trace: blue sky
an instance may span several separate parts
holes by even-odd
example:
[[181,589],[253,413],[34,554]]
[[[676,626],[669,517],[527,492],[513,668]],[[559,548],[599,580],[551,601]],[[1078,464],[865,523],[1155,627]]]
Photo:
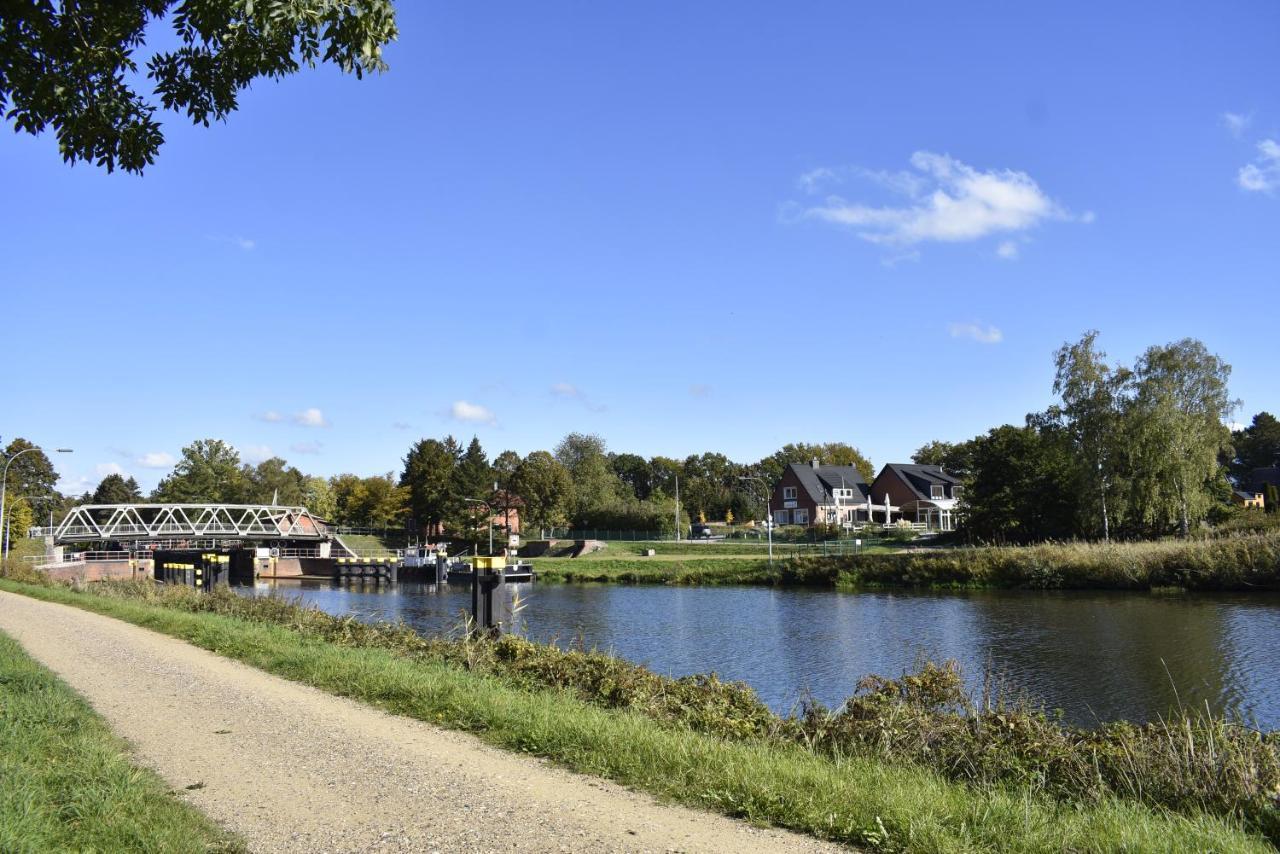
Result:
[[791,441],[851,441],[878,463],[903,459],[930,438],[963,439],[1050,403],[1053,349],[1095,326],[1112,358],[1129,362],[1146,346],[1193,335],[1231,363],[1240,417],[1280,408],[1276,332],[1280,311],[1280,7],[1273,3],[1179,4],[563,3],[400,4],[401,40],[387,51],[391,72],[359,82],[329,67],[253,87],[228,123],[202,130],[170,114],[160,160],[141,178],[61,163],[54,139],[0,134],[0,269],[11,363],[0,433],[77,449],[57,461],[67,489],[90,488],[105,472],[123,470],[150,488],[191,439],[222,436],[252,459],[276,452],[311,473],[397,471],[408,444],[421,436],[478,435],[490,453],[551,447],[567,431],[600,432],[614,449],[679,457],[709,449],[752,461]]

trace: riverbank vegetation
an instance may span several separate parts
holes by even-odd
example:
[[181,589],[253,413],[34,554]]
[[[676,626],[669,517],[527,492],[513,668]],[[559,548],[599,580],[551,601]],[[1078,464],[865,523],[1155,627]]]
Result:
[[243,846],[196,810],[178,800],[154,773],[131,765],[126,759],[127,747],[85,701],[51,673],[31,659],[13,639],[0,634],[0,852],[65,851],[146,851],[150,852],[243,851]]
[[954,665],[928,665],[899,679],[864,678],[849,701],[833,711],[811,703],[786,718],[772,713],[747,687],[704,676],[671,679],[597,652],[562,650],[512,637],[493,640],[425,638],[403,625],[369,625],[274,598],[247,598],[223,590],[211,594],[132,583],[94,585],[92,594],[4,583],[4,588],[130,620],[284,676],[400,713],[477,733],[495,744],[548,757],[580,771],[599,774],[688,803],[857,845],[897,850],[1266,850],[1262,837],[1280,841],[1280,747],[1276,737],[1194,711],[1151,725],[1110,724],[1095,730],[1077,729],[991,690],[978,699],[966,695]]
[[720,585],[737,584],[827,587],[853,589],[900,587],[955,589],[1089,589],[1144,590],[1171,588],[1202,591],[1280,591],[1280,530],[1203,539],[1113,543],[1051,543],[1028,546],[998,546],[869,551],[858,555],[786,557],[771,564],[761,556],[708,556],[698,559],[659,556],[650,558],[536,559],[534,563],[541,581]]

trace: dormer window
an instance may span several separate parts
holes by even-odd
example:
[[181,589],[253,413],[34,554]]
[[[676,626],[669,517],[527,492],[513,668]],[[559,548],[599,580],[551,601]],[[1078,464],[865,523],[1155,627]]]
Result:
[[934,484],[936,485],[931,485],[931,498],[936,499],[941,499],[945,498],[945,486]]
[[796,487],[783,487],[783,496],[784,500],[792,500],[796,499]]
[[963,487],[959,485],[952,485],[952,498],[959,498],[963,493]]

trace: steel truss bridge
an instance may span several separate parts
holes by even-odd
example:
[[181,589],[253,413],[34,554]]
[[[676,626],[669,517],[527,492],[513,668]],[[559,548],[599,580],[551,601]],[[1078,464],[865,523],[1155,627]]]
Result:
[[84,505],[74,508],[52,532],[55,543],[229,538],[253,540],[323,541],[331,538],[327,525],[304,508],[269,505],[197,504],[122,504],[118,505]]

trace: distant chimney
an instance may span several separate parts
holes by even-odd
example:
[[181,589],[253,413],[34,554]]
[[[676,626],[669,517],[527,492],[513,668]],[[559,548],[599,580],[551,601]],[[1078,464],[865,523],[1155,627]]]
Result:
[[819,460],[816,456],[811,459],[811,467],[815,470],[819,468]]

